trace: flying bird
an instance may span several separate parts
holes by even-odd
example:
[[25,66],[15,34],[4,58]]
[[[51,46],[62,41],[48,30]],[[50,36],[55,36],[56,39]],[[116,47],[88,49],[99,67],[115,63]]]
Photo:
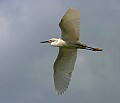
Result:
[[54,72],[54,80],[55,90],[56,90],[58,95],[62,95],[66,90],[67,89],[70,82],[75,63],[77,55],[77,49],[84,49],[94,51],[102,51],[102,49],[100,48],[96,48],[90,47],[85,44],[84,44],[79,41],[80,37],[80,14],[76,9],[72,8],[70,8],[65,14],[62,18],[59,24],[59,26],[61,29],[61,38],[53,38],[46,41],[40,42],[41,43],[49,43],[53,46],[55,47],[59,47],[59,51],[58,56],[53,66]]

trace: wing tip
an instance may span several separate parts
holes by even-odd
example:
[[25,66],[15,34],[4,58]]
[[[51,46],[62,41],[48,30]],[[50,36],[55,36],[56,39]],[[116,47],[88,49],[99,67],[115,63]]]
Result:
[[[69,81],[66,86],[65,84],[64,86],[60,84],[59,83],[59,87],[55,82],[55,89],[57,95],[58,93],[58,96],[64,94],[68,88],[70,83]],[[70,80],[71,80],[71,79],[70,78]]]
[[76,10],[74,7],[70,7],[69,9]]
[[77,11],[79,14],[78,10],[73,7],[71,7],[67,10],[70,11],[68,10]]
[[67,88],[63,90],[59,90],[55,89],[56,91],[56,93],[58,96],[64,94],[68,88],[67,86]]

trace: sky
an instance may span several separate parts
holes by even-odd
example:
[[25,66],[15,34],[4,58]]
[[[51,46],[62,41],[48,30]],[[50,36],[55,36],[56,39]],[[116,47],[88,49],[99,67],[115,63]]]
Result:
[[[63,103],[74,103],[72,102],[81,103],[120,103],[120,45],[120,0],[0,0],[0,103]],[[48,44],[40,44],[40,40],[41,41],[47,40],[53,37],[59,38],[61,33],[60,29],[58,25],[61,18],[70,7],[74,7],[79,11],[81,15],[80,20],[80,41],[90,46],[103,48],[103,52],[94,52],[83,50],[78,51],[77,59],[74,71],[73,72],[71,81],[68,89],[62,96],[58,96],[55,92],[53,78],[53,64],[57,56],[58,48],[52,47]]]

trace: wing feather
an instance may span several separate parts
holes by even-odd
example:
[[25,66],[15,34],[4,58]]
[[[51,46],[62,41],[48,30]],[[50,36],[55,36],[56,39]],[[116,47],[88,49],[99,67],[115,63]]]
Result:
[[61,37],[63,40],[70,41],[78,41],[79,40],[80,30],[80,14],[76,9],[72,8],[70,8],[65,14],[62,18],[59,24],[59,25],[61,29],[62,34]]
[[54,80],[55,88],[58,94],[59,96],[59,94],[63,94],[66,90],[68,87],[70,80],[71,80],[72,72],[74,68],[75,63],[77,54],[77,49],[68,49],[60,47],[59,49],[59,53],[57,58],[54,64]]

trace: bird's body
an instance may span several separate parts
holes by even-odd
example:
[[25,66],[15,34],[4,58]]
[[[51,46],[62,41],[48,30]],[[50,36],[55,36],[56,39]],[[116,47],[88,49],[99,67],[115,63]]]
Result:
[[57,39],[58,38],[53,38],[47,41],[42,42],[40,43],[44,43],[48,42],[52,44],[51,45],[55,47],[59,47],[59,51],[58,56],[55,62],[53,67],[54,69],[54,80],[55,88],[58,94],[63,94],[66,90],[68,87],[70,80],[71,80],[72,72],[74,68],[75,63],[77,55],[77,49],[83,49],[95,51],[102,51],[102,49],[98,48],[93,48],[79,42],[80,36],[80,14],[76,9],[72,8],[70,8],[65,14],[62,18],[59,24],[59,25],[61,29],[62,35],[61,33],[61,38]]

